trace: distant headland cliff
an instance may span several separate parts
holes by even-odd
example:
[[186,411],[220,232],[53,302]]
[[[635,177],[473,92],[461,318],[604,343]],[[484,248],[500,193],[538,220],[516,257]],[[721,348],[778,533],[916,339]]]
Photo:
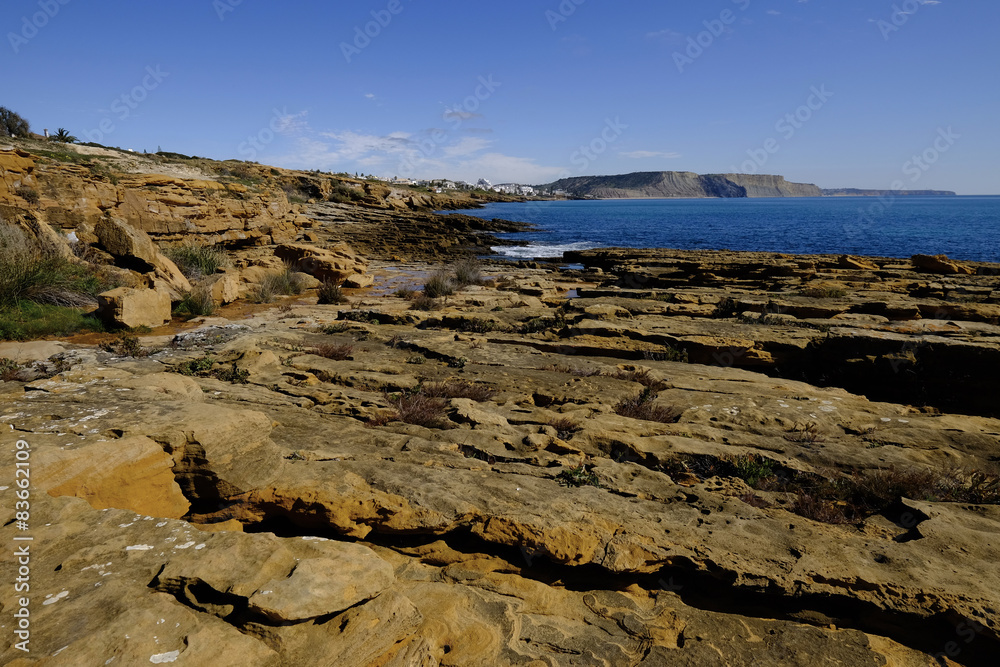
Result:
[[[778,175],[716,174],[701,175],[691,172],[639,172],[622,175],[575,177],[562,179],[540,188],[552,192],[562,192],[571,196],[602,199],[655,198],[727,198],[772,197],[870,196],[885,195],[887,191],[846,189],[824,190],[812,184],[793,183]],[[893,194],[952,195],[956,193],[924,190],[899,192]]]

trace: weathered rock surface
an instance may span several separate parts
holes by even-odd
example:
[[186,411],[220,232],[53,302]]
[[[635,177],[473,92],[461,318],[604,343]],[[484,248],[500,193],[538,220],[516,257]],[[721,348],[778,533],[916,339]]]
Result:
[[[436,312],[411,311],[401,298],[368,296],[345,307],[301,305],[187,333],[146,359],[115,358],[87,347],[63,353],[73,366],[48,379],[1,384],[0,464],[13,470],[16,439],[31,444],[33,561],[32,649],[40,664],[146,664],[152,659],[214,664],[300,665],[440,664],[935,665],[939,655],[963,665],[991,665],[1000,646],[1000,581],[992,565],[1000,556],[1000,495],[990,491],[1000,453],[1000,422],[992,417],[870,399],[834,386],[818,387],[798,380],[797,355],[833,335],[860,346],[943,337],[934,354],[975,341],[987,354],[996,349],[995,325],[976,319],[925,320],[921,315],[930,285],[872,258],[884,280],[831,258],[732,257],[716,262],[662,255],[596,274],[517,270],[496,289],[467,287]],[[884,503],[843,519],[830,519],[852,501],[824,499],[836,484],[871,478],[892,489]],[[470,394],[439,400],[434,425],[401,421],[399,394],[441,385]],[[910,473],[965,484],[963,500],[906,492]],[[621,405],[640,396],[674,416],[661,422],[619,414]],[[876,283],[884,313],[917,311],[912,321],[862,312]],[[5,540],[18,534],[10,488],[1,492]],[[952,313],[979,318],[988,302],[941,302]],[[321,344],[351,348],[342,361],[311,354]],[[208,368],[192,378],[173,372],[186,362],[208,358]],[[245,370],[247,384],[220,380],[216,371]],[[704,273],[723,274],[731,272],[719,286],[697,285]],[[19,604],[9,586],[0,595],[5,615]],[[756,290],[777,283],[795,287],[795,296]],[[624,288],[614,283],[644,276],[652,286]],[[803,292],[816,281],[845,286],[837,290]],[[950,291],[975,290],[980,277],[971,276]],[[788,323],[834,323],[829,332]],[[769,486],[738,466],[759,467]],[[23,657],[10,648],[0,657],[6,664]],[[807,487],[781,487],[793,479],[809,479]],[[566,302],[568,288],[585,296]]]
[[131,328],[148,327],[152,328],[161,326],[171,320],[171,297],[166,291],[121,287],[101,294],[98,298],[100,316],[108,322],[116,326]]
[[367,268],[367,262],[361,258],[346,244],[338,244],[331,248],[320,248],[305,244],[282,244],[275,249],[275,256],[284,261],[294,268],[308,274],[321,281],[327,281],[339,284],[358,274],[364,274]]

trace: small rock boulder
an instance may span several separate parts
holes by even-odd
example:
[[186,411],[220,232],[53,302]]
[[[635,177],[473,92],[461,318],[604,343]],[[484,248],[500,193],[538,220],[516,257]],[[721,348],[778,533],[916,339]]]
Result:
[[220,305],[225,305],[236,301],[240,296],[240,279],[238,273],[233,272],[220,275],[209,287],[210,292],[213,302]]
[[173,301],[179,301],[184,293],[191,291],[192,287],[190,283],[173,261],[163,255],[145,232],[118,219],[105,218],[98,222],[94,229],[94,233],[103,249],[113,256],[117,265],[144,274],[151,274],[156,286],[167,292]]
[[912,264],[918,271],[922,271],[941,274],[973,275],[977,272],[972,268],[951,260],[944,254],[934,256],[924,255],[914,255],[911,259]]
[[128,268],[144,273],[155,270],[155,258],[159,253],[156,247],[148,235],[144,232],[120,220],[109,218],[104,218],[97,223],[94,229],[94,233],[97,237],[102,248],[117,259],[131,264]]
[[282,244],[275,249],[275,255],[295,268],[320,280],[341,283],[348,278],[357,274],[364,274],[367,270],[367,263],[346,244],[338,244],[328,249],[302,244]]
[[856,270],[879,270],[880,267],[872,262],[865,259],[847,255],[843,255],[839,257],[838,262],[840,268]]
[[131,328],[143,326],[153,328],[166,324],[171,318],[171,297],[165,292],[156,290],[121,287],[98,295],[99,315],[107,322],[113,325]]

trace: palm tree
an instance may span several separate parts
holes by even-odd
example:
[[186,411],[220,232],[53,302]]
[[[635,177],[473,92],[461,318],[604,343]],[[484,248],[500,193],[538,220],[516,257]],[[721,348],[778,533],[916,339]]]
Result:
[[52,136],[52,140],[63,143],[75,143],[77,140],[77,138],[69,134],[67,130],[63,128],[59,128],[56,133],[56,134]]

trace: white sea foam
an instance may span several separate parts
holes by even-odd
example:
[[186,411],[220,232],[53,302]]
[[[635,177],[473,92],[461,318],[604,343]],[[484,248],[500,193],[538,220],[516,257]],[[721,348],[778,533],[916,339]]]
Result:
[[550,245],[531,244],[526,246],[499,246],[490,248],[499,255],[518,259],[527,259],[561,257],[566,251],[586,250],[601,247],[600,244],[584,241],[574,243]]

